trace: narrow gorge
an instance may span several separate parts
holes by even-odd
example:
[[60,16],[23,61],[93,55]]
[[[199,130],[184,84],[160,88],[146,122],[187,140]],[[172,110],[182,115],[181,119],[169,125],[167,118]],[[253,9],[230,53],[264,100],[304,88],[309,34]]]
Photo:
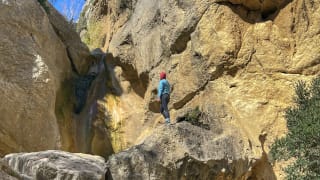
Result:
[[[320,2],[309,0],[109,0],[87,0],[76,25],[69,22],[48,2],[44,4],[37,0],[1,0],[0,5],[0,118],[0,179],[193,179],[232,179],[247,180],[251,179],[266,180],[284,179],[284,172],[280,169],[286,164],[271,162],[269,155],[270,148],[274,141],[287,133],[285,110],[293,104],[295,85],[300,80],[309,82],[319,74],[320,64]],[[168,79],[172,87],[169,108],[173,124],[165,126],[157,100],[159,73],[166,70]]]

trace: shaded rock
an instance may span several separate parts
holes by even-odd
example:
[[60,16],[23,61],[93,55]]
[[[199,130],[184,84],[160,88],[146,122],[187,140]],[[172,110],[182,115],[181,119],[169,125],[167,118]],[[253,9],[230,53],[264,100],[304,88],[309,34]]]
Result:
[[274,13],[284,6],[287,3],[291,1],[289,0],[276,0],[278,1],[270,0],[266,0],[262,1],[258,0],[216,0],[216,2],[223,2],[230,3],[236,5],[241,5],[245,7],[251,11],[256,11],[261,12],[261,13],[263,17],[267,17],[269,15]]
[[84,154],[74,154],[66,152],[60,151],[54,151],[49,151],[29,153],[25,153],[9,154],[4,157],[4,161],[13,169],[21,175],[30,177],[30,179],[70,179],[84,179],[101,180],[105,179],[105,174],[106,170],[105,161],[102,157]]

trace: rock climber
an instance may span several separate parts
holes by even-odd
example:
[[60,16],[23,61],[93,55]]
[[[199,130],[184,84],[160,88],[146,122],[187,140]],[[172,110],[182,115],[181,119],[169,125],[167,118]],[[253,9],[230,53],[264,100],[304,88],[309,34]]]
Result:
[[160,75],[160,79],[158,87],[158,101],[160,101],[160,111],[163,116],[164,116],[166,124],[170,124],[170,116],[168,108],[168,104],[170,99],[170,85],[166,78],[166,74],[165,72],[161,72]]

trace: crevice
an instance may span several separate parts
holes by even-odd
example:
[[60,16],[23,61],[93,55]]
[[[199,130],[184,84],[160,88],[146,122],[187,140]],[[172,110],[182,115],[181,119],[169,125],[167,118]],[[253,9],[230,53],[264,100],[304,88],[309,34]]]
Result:
[[67,55],[71,65],[72,69],[72,71],[78,75],[79,75],[79,73],[75,65],[70,52],[69,47],[66,48]]
[[191,33],[193,33],[195,29],[196,26],[193,26],[189,29],[184,29],[180,34],[173,44],[171,45],[170,50],[172,54],[179,54],[183,52],[186,48],[187,47],[187,43],[191,40]]
[[308,9],[305,1],[303,1],[303,3],[302,7],[303,11],[302,15],[304,20],[305,20],[306,24],[306,28],[305,32],[307,32],[309,29],[310,21],[308,13]]
[[61,39],[62,36],[58,28],[56,28],[56,27],[52,22],[51,25],[56,34],[63,43],[64,44],[66,45],[66,51],[68,59],[70,62],[72,70],[76,75],[80,75],[80,73],[76,67],[76,66],[73,59],[69,48],[64,41],[62,37]]
[[98,75],[94,74],[89,74],[87,75],[79,76],[75,81],[75,89],[74,94],[75,92],[76,101],[74,109],[75,114],[79,114],[85,106],[90,88],[93,81],[96,77]]
[[201,87],[196,90],[188,94],[183,98],[177,102],[174,103],[173,106],[174,109],[177,110],[182,108],[189,102],[198,94],[204,90],[210,81],[213,81],[219,78],[225,71],[224,71],[226,63],[224,63],[217,66],[217,72],[211,75],[202,85]]
[[[252,58],[255,53],[256,53],[256,49],[254,48],[252,48],[248,58],[244,65],[241,66],[246,69],[248,65],[252,62]],[[258,61],[258,64],[262,67],[263,67],[261,63],[261,62]]]
[[247,61],[244,66],[246,67],[248,64],[252,62],[252,58],[253,56],[256,52],[255,48],[252,48],[249,56]]
[[189,26],[188,27],[183,29],[180,33],[176,39],[173,44],[171,44],[170,48],[171,54],[179,54],[183,52],[187,48],[187,44],[191,39],[191,34],[195,31],[198,24],[201,20],[203,16],[207,12],[211,5],[208,5],[206,9],[203,12],[199,18],[194,20],[193,25]]
[[113,180],[112,174],[111,173],[110,168],[107,168],[105,175],[105,180]]
[[128,34],[124,40],[120,43],[120,46],[127,45],[132,45],[133,43],[132,37],[131,34]]
[[186,104],[193,99],[200,90],[201,89],[197,89],[196,91],[190,93],[185,96],[184,97],[184,98],[177,102],[173,104],[173,108],[177,110],[178,109],[180,109]]

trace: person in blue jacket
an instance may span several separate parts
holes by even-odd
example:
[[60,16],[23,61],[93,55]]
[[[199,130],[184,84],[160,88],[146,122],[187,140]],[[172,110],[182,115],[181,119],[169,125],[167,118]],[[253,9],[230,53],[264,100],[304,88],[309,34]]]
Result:
[[166,124],[169,124],[170,122],[170,116],[168,108],[168,104],[170,100],[170,85],[166,78],[166,74],[165,72],[161,72],[160,75],[160,81],[158,87],[158,99],[160,102],[160,111],[163,116],[164,116]]

